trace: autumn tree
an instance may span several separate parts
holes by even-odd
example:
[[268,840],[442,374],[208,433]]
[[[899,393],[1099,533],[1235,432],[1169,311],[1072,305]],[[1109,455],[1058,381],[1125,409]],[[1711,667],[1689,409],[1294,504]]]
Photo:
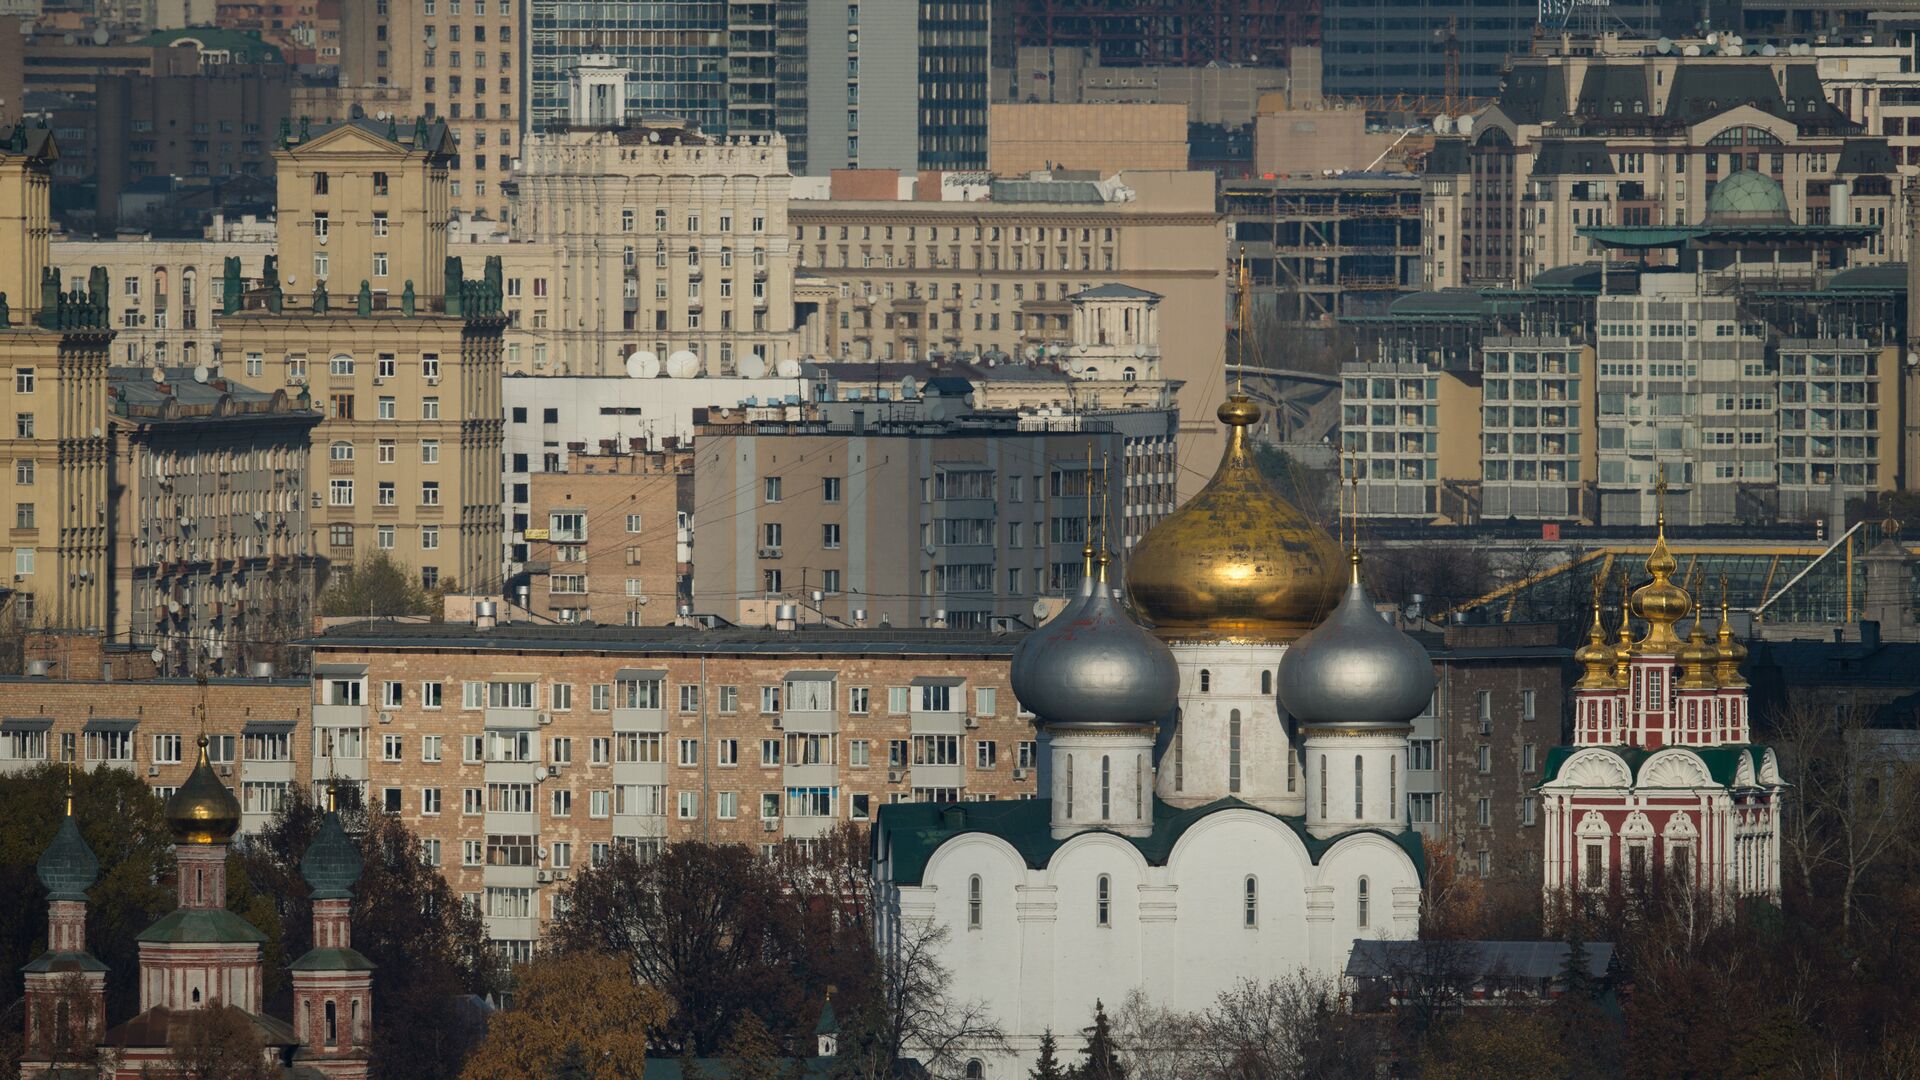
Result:
[[1420,1055],[1420,1074],[1426,1080],[1557,1080],[1564,1075],[1565,1061],[1548,1018],[1528,1008],[1501,1009],[1475,1010],[1453,1016],[1428,1034]]
[[566,886],[564,910],[547,929],[549,946],[565,951],[608,954],[625,961],[634,980],[660,989],[671,1005],[670,1017],[655,1033],[655,1050],[676,1053],[689,1047],[699,1056],[719,1055],[745,1013],[757,1015],[779,1039],[811,1031],[828,984],[820,977],[821,957],[808,944],[798,906],[786,893],[776,867],[743,845],[669,844],[656,856],[646,858],[617,845],[605,865],[578,872]]
[[[358,839],[365,865],[352,899],[353,946],[375,964],[377,1020],[373,1027],[374,1076],[380,1080],[445,1080],[458,1075],[470,1046],[479,1036],[462,1014],[461,995],[489,993],[499,987],[500,972],[477,914],[466,910],[439,871],[428,864],[417,838],[397,816],[365,811],[356,805],[340,811],[349,833]],[[241,848],[240,866],[277,907],[282,929],[282,950],[289,959],[297,958],[312,948],[310,890],[298,865],[326,813],[297,787],[275,817]]]
[[508,1080],[555,1075],[569,1069],[584,1080],[631,1080],[643,1076],[650,1034],[665,1024],[669,1009],[667,999],[654,988],[636,983],[621,958],[599,954],[547,954],[514,970],[513,1006],[491,1016],[486,1039],[468,1060],[461,1080]]
[[408,568],[381,550],[362,554],[352,562],[332,567],[318,600],[318,613],[325,617],[382,617],[435,615],[441,610]]
[[185,1010],[175,1015],[169,1029],[169,1048],[174,1062],[167,1075],[185,1080],[279,1080],[286,1074],[276,1052],[266,1046],[252,1018],[241,1008],[214,1002],[209,1007]]

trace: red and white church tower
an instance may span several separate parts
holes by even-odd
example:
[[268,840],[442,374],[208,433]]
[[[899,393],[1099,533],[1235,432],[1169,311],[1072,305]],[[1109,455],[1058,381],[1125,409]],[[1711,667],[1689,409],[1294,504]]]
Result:
[[[1549,913],[1566,897],[1680,889],[1696,891],[1723,907],[1751,895],[1778,900],[1781,856],[1779,814],[1784,791],[1774,750],[1750,741],[1748,688],[1738,669],[1747,652],[1734,638],[1724,598],[1714,642],[1706,640],[1697,601],[1671,579],[1679,565],[1666,543],[1662,513],[1656,543],[1645,565],[1651,580],[1633,591],[1621,615],[1617,645],[1608,645],[1597,592],[1588,642],[1574,653],[1583,673],[1575,685],[1574,743],[1551,751],[1540,790],[1545,812],[1544,894]],[[1684,641],[1677,631],[1683,620],[1692,624]],[[1644,628],[1637,640],[1632,632],[1636,621]]]

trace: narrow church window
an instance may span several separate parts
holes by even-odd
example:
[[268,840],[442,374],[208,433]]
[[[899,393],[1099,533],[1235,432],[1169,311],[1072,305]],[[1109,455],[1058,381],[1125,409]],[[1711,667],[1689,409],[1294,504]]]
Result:
[[1111,766],[1110,757],[1102,756],[1101,760],[1100,791],[1100,815],[1102,821],[1111,819]]
[[1286,789],[1288,793],[1296,792],[1296,779],[1298,762],[1296,752],[1289,748],[1287,756]]
[[1244,890],[1244,925],[1250,929],[1258,926],[1258,892],[1257,879],[1252,875],[1245,877]]
[[352,1044],[357,1045],[364,1045],[366,1041],[361,1016],[361,999],[357,997],[351,1001],[350,1009],[351,1025],[349,1030]]
[[1103,875],[1098,876],[1097,883],[1096,906],[1096,925],[1103,927],[1111,926],[1111,884],[1109,875]]
[[1070,819],[1073,815],[1074,810],[1073,799],[1073,758],[1070,753],[1065,759],[1065,814]]
[[1237,793],[1241,791],[1241,767],[1242,733],[1240,711],[1236,709],[1230,712],[1229,765],[1229,793]]
[[968,928],[973,929],[979,929],[982,924],[982,882],[980,876],[974,875],[969,878],[968,891]]
[[1358,880],[1357,889],[1357,919],[1356,924],[1358,928],[1367,928],[1369,924],[1369,884],[1367,878],[1362,877]]
[[1327,771],[1326,758],[1323,753],[1318,759],[1319,801],[1319,813],[1323,820],[1327,815]]
[[1602,884],[1603,864],[1602,866],[1603,853],[1600,844],[1593,843],[1585,846],[1584,852],[1585,862],[1585,883],[1588,888],[1599,888]]
[[1356,755],[1354,763],[1354,803],[1356,820],[1365,820],[1364,799],[1364,758],[1360,755]]
[[1673,846],[1671,850],[1671,872],[1676,883],[1683,888],[1687,887],[1691,882],[1690,849],[1687,845],[1682,844]]
[[1272,693],[1272,671],[1262,671],[1261,676],[1261,691],[1262,695],[1267,695]]
[[1398,758],[1397,752],[1389,761],[1389,799],[1390,811],[1396,819],[1400,817],[1400,809],[1397,786]]
[[337,1045],[337,1007],[335,1002],[327,1001],[324,1006],[324,1045],[331,1047]]
[[970,1080],[979,1080],[984,1077],[984,1065],[980,1059],[970,1059],[966,1064],[965,1076]]
[[1184,791],[1183,735],[1183,731],[1177,730],[1172,745],[1172,787],[1175,792]]
[[1206,693],[1210,692],[1211,686],[1211,678],[1210,671],[1206,669],[1202,669],[1199,674],[1199,689],[1201,693]]

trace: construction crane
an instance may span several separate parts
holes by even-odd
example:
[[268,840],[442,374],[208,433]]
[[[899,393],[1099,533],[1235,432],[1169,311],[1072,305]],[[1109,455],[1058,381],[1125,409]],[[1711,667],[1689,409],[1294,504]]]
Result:
[[1442,44],[1444,55],[1444,98],[1443,111],[1449,115],[1457,112],[1461,96],[1461,45],[1458,33],[1458,16],[1449,18],[1446,29],[1435,31],[1435,36]]

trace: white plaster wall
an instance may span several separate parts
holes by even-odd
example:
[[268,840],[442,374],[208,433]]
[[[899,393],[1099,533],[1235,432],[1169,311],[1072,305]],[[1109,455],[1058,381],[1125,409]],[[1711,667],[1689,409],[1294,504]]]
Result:
[[[1267,643],[1173,643],[1172,648],[1180,669],[1179,726],[1181,759],[1177,791],[1174,768],[1164,755],[1157,782],[1159,797],[1175,805],[1195,806],[1232,796],[1277,813],[1300,814],[1306,805],[1297,780],[1295,792],[1286,791],[1287,756],[1291,746],[1277,701],[1278,669],[1287,646]],[[1230,715],[1237,708],[1241,715],[1241,762],[1239,791],[1230,790]],[[1200,691],[1202,670],[1210,675],[1208,692]],[[1261,673],[1269,675],[1263,694]]]

